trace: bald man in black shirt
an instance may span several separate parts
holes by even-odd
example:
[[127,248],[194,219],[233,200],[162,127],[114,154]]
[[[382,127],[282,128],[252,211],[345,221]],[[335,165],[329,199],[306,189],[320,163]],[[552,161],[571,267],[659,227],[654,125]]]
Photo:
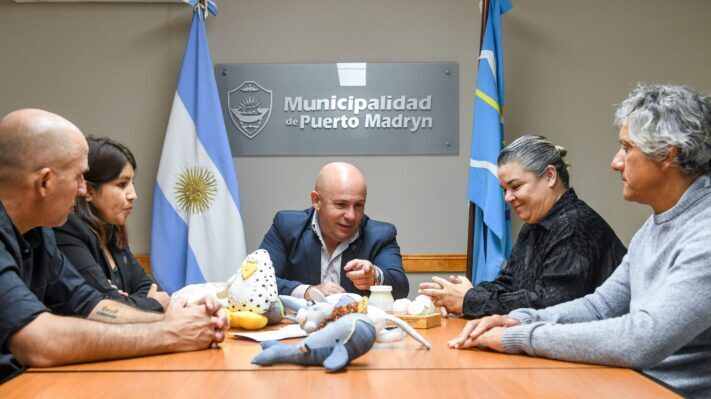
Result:
[[77,127],[58,115],[35,109],[14,111],[0,121],[0,321],[0,381],[4,381],[20,373],[27,366],[42,367],[81,362],[216,347],[223,339],[228,324],[224,311],[214,299],[206,298],[193,305],[187,305],[183,302],[171,304],[164,314],[143,311],[106,299],[89,285],[58,250],[51,230],[45,227],[62,225],[73,208],[75,199],[86,192],[83,174],[87,168],[88,143]]

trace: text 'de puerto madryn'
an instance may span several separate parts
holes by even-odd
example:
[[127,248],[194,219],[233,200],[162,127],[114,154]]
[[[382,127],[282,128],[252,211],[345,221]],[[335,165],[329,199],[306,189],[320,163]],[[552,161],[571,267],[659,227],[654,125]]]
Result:
[[216,77],[232,152],[234,156],[283,155],[396,155],[433,154],[458,155],[459,120],[458,85],[458,65],[453,63],[340,63],[333,64],[216,64]]

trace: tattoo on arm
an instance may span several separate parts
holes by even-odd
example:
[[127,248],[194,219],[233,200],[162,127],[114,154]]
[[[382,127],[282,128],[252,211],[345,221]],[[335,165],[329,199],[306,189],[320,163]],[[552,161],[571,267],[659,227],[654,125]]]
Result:
[[118,309],[112,308],[108,306],[103,306],[101,309],[96,312],[97,315],[116,320],[117,318]]

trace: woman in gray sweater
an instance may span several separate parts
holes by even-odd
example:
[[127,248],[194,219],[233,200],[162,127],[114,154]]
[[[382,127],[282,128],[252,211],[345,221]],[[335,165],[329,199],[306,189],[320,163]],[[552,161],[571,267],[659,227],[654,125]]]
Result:
[[654,85],[637,87],[619,107],[616,114],[621,148],[612,160],[612,168],[621,173],[624,199],[649,205],[654,212],[632,239],[627,254],[611,277],[593,293],[582,298],[540,310],[518,309],[505,316],[491,316],[469,322],[460,335],[448,343],[453,348],[481,346],[508,353],[521,353],[564,360],[634,368],[665,383],[688,397],[706,398],[711,397],[711,221],[711,99],[682,86]]

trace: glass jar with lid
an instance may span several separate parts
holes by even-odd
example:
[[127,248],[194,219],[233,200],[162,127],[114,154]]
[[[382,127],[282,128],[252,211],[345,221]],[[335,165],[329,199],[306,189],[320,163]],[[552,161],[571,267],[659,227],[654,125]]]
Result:
[[368,304],[379,308],[387,312],[392,312],[393,305],[394,299],[392,295],[392,287],[388,285],[374,285],[370,287],[371,293],[369,297]]

